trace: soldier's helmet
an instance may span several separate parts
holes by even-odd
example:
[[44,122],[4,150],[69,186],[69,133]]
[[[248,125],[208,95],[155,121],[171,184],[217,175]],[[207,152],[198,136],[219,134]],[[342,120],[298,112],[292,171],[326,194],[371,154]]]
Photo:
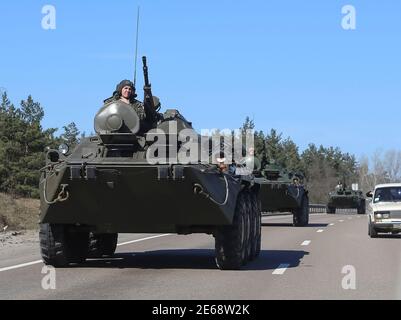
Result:
[[113,96],[119,99],[121,96],[122,89],[127,86],[131,87],[133,91],[131,98],[132,99],[137,97],[136,90],[136,89],[133,82],[129,80],[122,80],[118,85],[117,83],[116,89],[113,94]]

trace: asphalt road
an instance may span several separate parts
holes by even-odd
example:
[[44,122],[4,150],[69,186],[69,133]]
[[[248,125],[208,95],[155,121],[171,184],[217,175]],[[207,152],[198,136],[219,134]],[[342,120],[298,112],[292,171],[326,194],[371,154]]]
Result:
[[118,246],[116,255],[111,259],[90,260],[79,266],[56,270],[55,279],[56,289],[44,289],[42,284],[55,284],[49,280],[49,271],[43,269],[44,265],[40,261],[39,248],[35,246],[22,247],[6,254],[0,252],[0,299],[176,299],[180,300],[197,299],[373,299],[401,299],[401,237],[390,235],[371,240],[367,234],[367,216],[352,214],[313,214],[308,227],[298,228],[290,226],[291,216],[263,217],[262,240],[262,251],[260,257],[239,271],[219,271],[214,264],[214,238],[207,235],[121,235],[119,242],[136,241]]

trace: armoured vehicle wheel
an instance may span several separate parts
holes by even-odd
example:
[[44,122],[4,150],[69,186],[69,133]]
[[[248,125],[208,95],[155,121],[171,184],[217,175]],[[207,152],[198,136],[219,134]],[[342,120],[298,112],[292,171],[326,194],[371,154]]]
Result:
[[360,205],[357,210],[358,210],[358,214],[366,214],[366,202],[364,201],[362,201]]
[[55,267],[62,267],[66,266],[70,263],[80,263],[84,262],[87,256],[88,252],[89,232],[71,232],[70,227],[66,225],[50,224],[40,224],[40,232],[39,234],[41,250],[41,254],[45,264],[54,266]]
[[215,234],[215,241],[216,263],[221,270],[238,270],[246,260],[246,253],[247,239],[249,235],[246,234],[249,230],[246,225],[247,215],[247,202],[245,193],[241,193],[238,197],[234,218],[231,226],[223,226],[218,228]]
[[303,226],[307,226],[309,222],[309,201],[308,197],[304,194],[301,204],[301,206],[293,211],[293,225],[298,227]]
[[89,239],[89,257],[94,258],[99,258],[105,256],[112,256],[115,252],[117,245],[118,237],[118,233],[108,234],[95,234],[91,233]]
[[327,207],[327,214],[335,214],[336,212],[336,208],[331,207]]
[[246,227],[245,236],[246,234],[245,241],[245,255],[243,263],[244,266],[247,262],[252,260],[252,247],[254,239],[253,240],[254,232],[254,223],[255,219],[253,213],[251,192],[245,192],[244,195],[246,203],[247,212],[245,222]]
[[378,234],[376,230],[375,230],[373,225],[369,219],[368,230],[368,234],[370,237],[371,238],[377,238],[378,236]]
[[251,260],[252,260],[258,257],[260,253],[261,249],[261,212],[258,198],[257,198],[256,194],[252,193],[251,194],[251,200],[252,210],[253,222],[252,227],[253,229],[251,233],[252,242],[251,247]]

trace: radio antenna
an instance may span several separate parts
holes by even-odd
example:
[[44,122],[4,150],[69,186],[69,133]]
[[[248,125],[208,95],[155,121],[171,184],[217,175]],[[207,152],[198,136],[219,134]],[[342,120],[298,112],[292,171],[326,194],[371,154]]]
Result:
[[136,85],[137,67],[137,59],[138,45],[139,27],[140,12],[140,8],[138,5],[137,16],[137,22],[136,39],[135,57],[135,63],[134,80],[134,86],[136,89]]

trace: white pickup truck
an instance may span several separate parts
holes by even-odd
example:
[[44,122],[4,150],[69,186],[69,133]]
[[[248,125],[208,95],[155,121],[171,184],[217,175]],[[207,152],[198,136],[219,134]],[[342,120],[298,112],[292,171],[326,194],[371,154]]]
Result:
[[368,233],[371,238],[376,238],[379,232],[382,233],[389,233],[396,234],[401,233],[401,183],[393,183],[389,184],[381,184],[376,186],[374,192],[371,191],[366,194],[371,200],[369,208],[369,222]]

